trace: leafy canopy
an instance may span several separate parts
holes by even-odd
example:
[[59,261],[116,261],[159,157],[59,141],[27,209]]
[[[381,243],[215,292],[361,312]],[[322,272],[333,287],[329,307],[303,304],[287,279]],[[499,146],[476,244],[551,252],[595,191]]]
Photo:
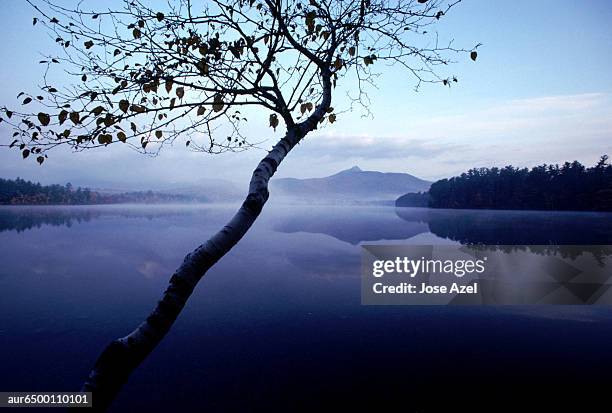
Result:
[[[438,0],[353,1],[335,0],[238,0],[193,2],[189,0],[170,0],[164,9],[152,9],[145,1],[125,0],[120,10],[88,10],[86,2],[80,2],[73,8],[42,0],[36,3],[29,1],[37,14],[32,25],[44,26],[59,46],[59,53],[41,61],[46,67],[43,86],[38,94],[19,93],[21,110],[2,109],[0,119],[14,127],[12,142],[2,145],[17,148],[25,159],[32,155],[42,164],[49,150],[58,146],[69,146],[77,150],[123,143],[143,152],[156,152],[179,137],[190,149],[212,153],[247,149],[253,145],[240,133],[248,114],[266,117],[274,131],[283,124],[289,128],[310,117],[340,80],[347,79],[351,103],[360,103],[367,109],[367,86],[373,83],[376,67],[385,62],[400,65],[415,79],[417,88],[423,81],[448,85],[458,80],[455,76],[443,77],[436,73],[437,67],[450,63],[449,54],[466,53],[476,61],[477,49],[455,49],[452,44],[440,45],[431,28],[458,3]],[[52,84],[47,73],[56,66],[65,70],[75,81],[62,87]],[[328,103],[316,124],[335,123],[338,114]]]

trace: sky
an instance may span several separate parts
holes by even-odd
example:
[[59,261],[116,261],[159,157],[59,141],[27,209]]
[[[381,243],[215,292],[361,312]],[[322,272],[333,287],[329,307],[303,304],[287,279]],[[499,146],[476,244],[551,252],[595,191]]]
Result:
[[[286,159],[277,172],[280,177],[321,177],[357,165],[366,170],[409,173],[425,179],[434,180],[459,174],[471,168],[511,165],[522,167],[576,160],[593,165],[602,154],[612,154],[612,27],[612,2],[605,0],[516,0],[510,1],[464,0],[436,26],[440,38],[454,41],[455,46],[469,48],[480,42],[477,62],[461,56],[451,69],[460,81],[450,88],[439,85],[424,85],[416,92],[414,78],[398,67],[381,67],[376,89],[370,91],[372,117],[364,117],[359,110],[340,114],[336,122],[309,135]],[[166,188],[194,184],[210,179],[226,179],[246,186],[251,172],[265,152],[283,134],[280,130],[275,133],[262,122],[254,122],[243,132],[254,141],[263,141],[262,148],[240,153],[212,155],[187,151],[183,144],[166,148],[156,157],[144,156],[124,146],[113,145],[108,149],[74,153],[67,149],[54,151],[42,166],[21,159],[17,151],[0,148],[0,178],[20,177],[48,184],[70,182],[75,185],[124,189]],[[16,94],[23,90],[35,91],[42,77],[42,66],[36,64],[53,43],[39,26],[32,27],[33,12],[24,0],[5,1],[0,12],[0,57],[0,106],[17,107]],[[331,105],[338,109],[348,108],[348,103],[339,92]],[[0,141],[11,142],[10,131],[0,127]]]

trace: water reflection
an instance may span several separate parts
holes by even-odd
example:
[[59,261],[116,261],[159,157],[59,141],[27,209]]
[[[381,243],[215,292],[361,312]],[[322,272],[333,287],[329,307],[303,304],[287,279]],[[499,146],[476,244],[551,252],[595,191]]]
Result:
[[[403,396],[407,389],[426,388],[465,382],[469,387],[495,376],[494,386],[525,384],[563,382],[576,386],[607,378],[612,365],[610,349],[612,311],[604,307],[561,307],[503,310],[493,307],[373,307],[360,305],[360,241],[423,239],[424,235],[434,242],[482,242],[508,223],[501,217],[486,225],[476,216],[466,225],[465,211],[431,211],[424,209],[398,210],[384,207],[279,207],[271,205],[245,237],[201,282],[170,334],[130,380],[113,411],[244,411],[247,404],[254,411],[297,411],[294,405],[334,398],[346,410],[363,406],[370,394],[379,411],[380,394]],[[68,391],[76,389],[108,340],[131,331],[148,313],[186,253],[213,234],[234,212],[234,207],[106,207],[0,208],[0,367],[0,388],[9,390]],[[597,234],[593,239],[606,240],[604,232],[611,233],[609,223],[579,213],[574,228]],[[533,225],[528,231],[549,230],[548,239],[560,239],[553,225]]]
[[[599,245],[612,244],[612,213],[527,211],[494,211],[472,210],[445,210],[427,209],[425,218],[431,232],[442,238],[446,238],[466,244],[511,245],[533,244],[546,245],[552,244],[565,245],[595,244]],[[396,215],[408,222],[423,221],[423,212],[408,208],[396,208]]]
[[[509,253],[517,251],[528,251],[534,254],[558,255],[564,258],[575,259],[587,250],[600,262],[607,256],[612,255],[612,249],[608,245],[612,244],[612,213],[576,212],[524,211],[446,210],[427,209],[424,216],[423,210],[412,208],[396,208],[396,215],[408,223],[426,221],[430,231],[438,237],[459,242],[464,245],[479,246],[484,249]],[[568,247],[572,245],[583,245],[591,247],[580,248]]]
[[98,217],[100,213],[91,209],[61,208],[35,207],[0,207],[0,232],[7,231],[13,231],[20,232],[36,228],[40,228],[44,225],[57,226],[64,226],[71,227],[73,223],[88,222],[93,219]]
[[0,206],[0,232],[7,231],[13,231],[20,232],[33,229],[39,229],[45,226],[61,226],[70,227],[76,224],[89,222],[104,217],[129,218],[142,218],[150,220],[168,217],[180,216],[207,215],[212,208],[203,208],[199,205],[185,204],[187,205],[156,205],[152,206],[130,205],[75,206]]
[[[466,245],[496,245],[501,247],[516,245],[612,245],[612,214],[591,212],[505,211],[467,210],[450,210],[418,208],[356,207],[328,207],[292,208],[272,208],[273,212],[267,215],[269,222],[275,231],[283,233],[299,233],[324,234],[353,245],[365,242],[388,240],[406,240],[421,234],[431,233],[441,240],[450,240]],[[190,205],[178,206],[167,205],[150,207],[125,206],[27,207],[0,207],[0,231],[22,231],[39,228],[45,225],[69,227],[77,223],[89,222],[104,216],[123,218],[143,218],[151,220],[160,218],[178,216],[205,218],[214,207],[202,207]],[[532,249],[536,254],[544,250]]]
[[273,225],[275,230],[285,233],[295,233],[299,232],[325,234],[345,242],[355,245],[365,241],[395,240],[411,238],[430,231],[427,224],[427,213],[426,209],[412,208],[411,219],[404,223],[391,213],[392,209],[388,207],[314,207],[309,209],[305,208],[293,213],[281,214]]
[[[280,216],[273,227],[279,232],[292,233],[300,232],[326,234],[342,241],[357,244],[364,242],[384,240],[404,240],[426,233],[431,233],[441,240],[455,241],[465,245],[583,245],[612,245],[612,213],[572,212],[504,211],[462,210],[439,210],[423,208],[395,208],[393,213],[391,208],[331,208],[323,210],[314,208],[287,216]],[[532,252],[544,252],[543,248]]]

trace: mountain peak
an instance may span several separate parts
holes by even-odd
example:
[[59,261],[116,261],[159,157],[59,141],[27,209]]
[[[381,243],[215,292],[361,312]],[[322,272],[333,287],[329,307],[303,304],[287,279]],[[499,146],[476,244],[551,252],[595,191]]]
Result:
[[274,179],[270,182],[281,195],[289,196],[302,201],[324,203],[341,203],[352,202],[361,203],[372,200],[381,201],[392,200],[405,193],[427,191],[431,183],[405,173],[385,173],[374,171],[364,171],[356,165],[349,169],[343,170],[333,175],[320,178],[308,178],[304,179],[286,178]]

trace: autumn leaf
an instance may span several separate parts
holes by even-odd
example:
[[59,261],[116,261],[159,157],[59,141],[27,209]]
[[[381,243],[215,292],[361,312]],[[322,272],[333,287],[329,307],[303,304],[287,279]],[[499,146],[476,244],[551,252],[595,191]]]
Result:
[[279,123],[279,120],[277,114],[271,114],[269,118],[269,123],[271,127],[275,130]]
[[58,115],[59,125],[62,125],[65,121],[67,119],[68,113],[66,110],[62,110]]
[[97,107],[91,110],[91,111],[95,116],[99,116],[104,110],[104,107],[100,106],[97,106]]
[[71,121],[76,125],[78,124],[80,120],[80,116],[78,112],[71,112],[69,116]]
[[210,74],[209,73],[209,66],[206,60],[207,59],[200,59],[200,60],[197,65],[198,70],[203,74],[206,75]]
[[334,67],[336,70],[340,70],[343,66],[344,64],[342,60],[343,59],[337,58],[336,59],[334,63]]
[[124,99],[119,102],[119,107],[122,112],[127,113],[129,107],[129,103],[128,101]]
[[221,94],[217,94],[214,97],[212,107],[215,112],[219,112],[222,110],[223,110],[224,105],[223,98]]
[[146,110],[146,108],[140,105],[131,105],[131,110],[136,113],[144,113]]
[[41,125],[45,126],[49,125],[50,121],[50,117],[48,114],[41,112],[37,115],[39,121],[41,124]]
[[476,61],[478,55],[476,51],[472,51],[470,54],[470,58],[474,61]]

